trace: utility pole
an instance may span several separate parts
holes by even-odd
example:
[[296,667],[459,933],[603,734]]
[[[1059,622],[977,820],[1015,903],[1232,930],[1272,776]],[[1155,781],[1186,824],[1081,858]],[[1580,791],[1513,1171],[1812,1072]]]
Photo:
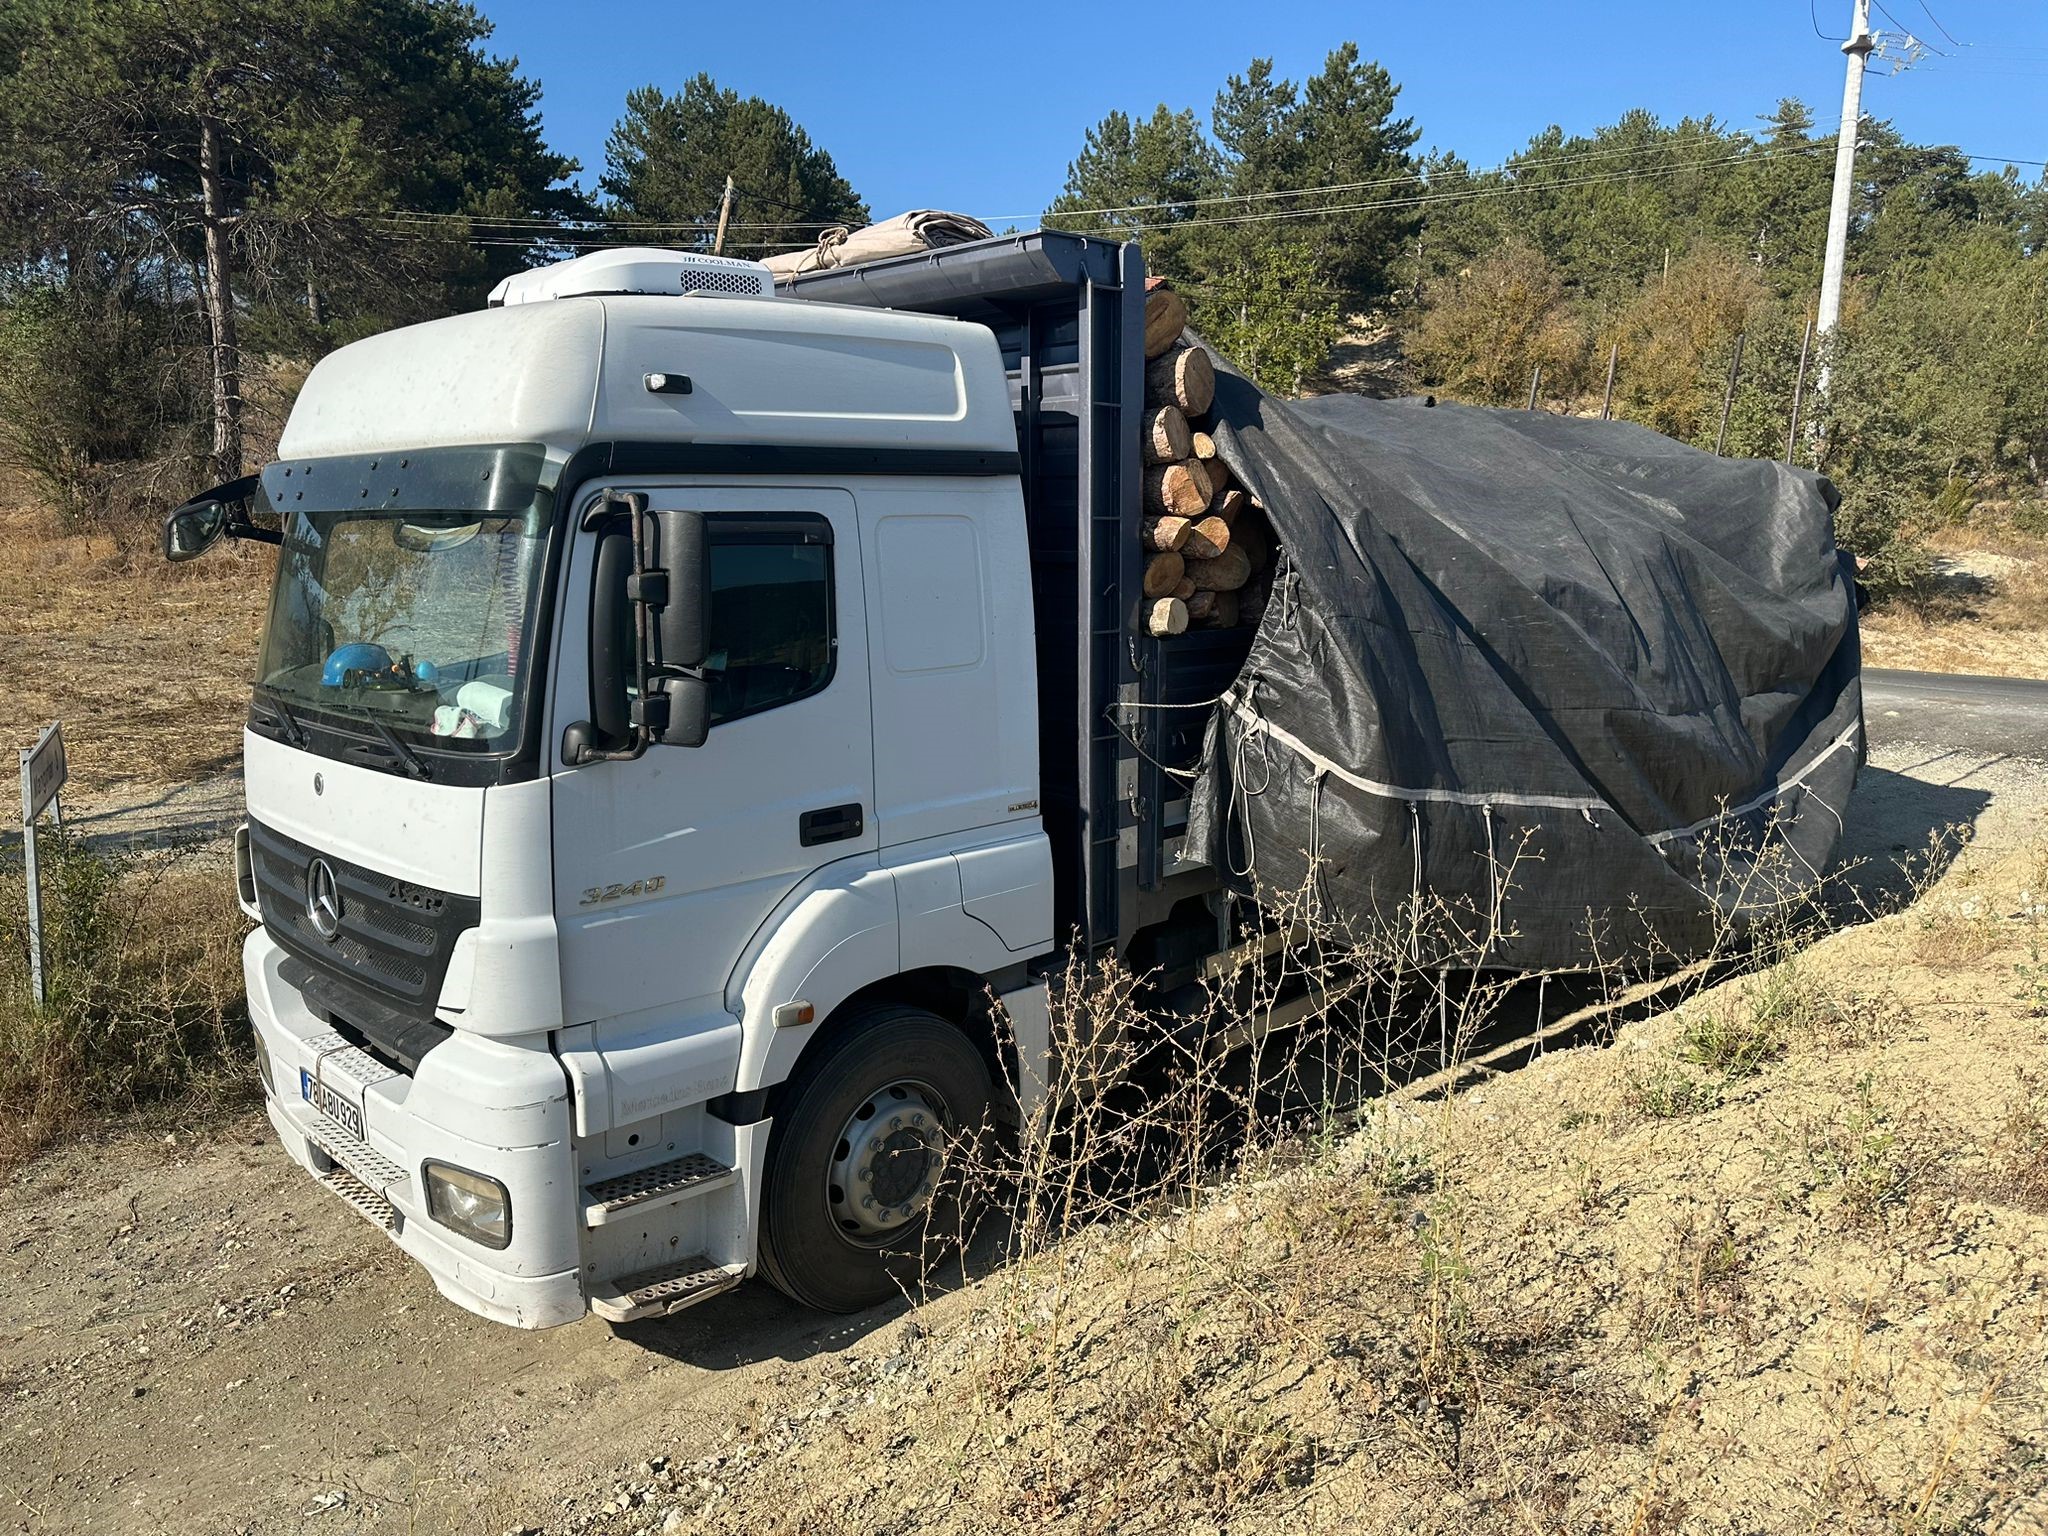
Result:
[[1867,60],[1875,45],[1869,27],[1870,0],[1854,0],[1850,37],[1841,45],[1848,62],[1837,150],[1823,274],[1815,332],[1822,345],[1816,389],[1824,401],[1828,392],[1831,371],[1829,343],[1839,319],[1848,230],[1854,182],[1855,153],[1860,127],[1862,86]]
[[713,249],[713,254],[722,254],[735,192],[734,179],[729,174],[725,179]]

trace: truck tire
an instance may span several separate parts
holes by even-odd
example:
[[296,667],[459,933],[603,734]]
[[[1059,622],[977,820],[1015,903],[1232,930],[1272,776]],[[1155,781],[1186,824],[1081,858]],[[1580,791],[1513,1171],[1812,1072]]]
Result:
[[760,1271],[793,1300],[823,1311],[846,1314],[879,1304],[912,1289],[958,1235],[957,1154],[962,1140],[985,1132],[993,1088],[980,1052],[956,1025],[927,1010],[889,1003],[860,1011],[821,1051],[807,1058],[787,1084],[770,1137],[761,1203]]

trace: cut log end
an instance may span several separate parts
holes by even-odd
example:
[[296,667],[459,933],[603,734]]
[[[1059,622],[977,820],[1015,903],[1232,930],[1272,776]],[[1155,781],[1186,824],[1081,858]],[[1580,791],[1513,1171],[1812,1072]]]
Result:
[[1193,435],[1184,413],[1170,404],[1151,411],[1145,419],[1141,440],[1146,464],[1152,465],[1182,461],[1191,457]]
[[1144,503],[1147,512],[1153,516],[1200,517],[1209,505],[1212,489],[1206,470],[1195,460],[1156,465],[1145,472]]
[[1146,299],[1144,345],[1145,356],[1149,359],[1162,355],[1180,339],[1188,318],[1185,302],[1169,287],[1162,286],[1149,289]]
[[1169,550],[1155,554],[1147,561],[1143,575],[1143,593],[1148,599],[1172,595],[1184,577],[1184,559],[1181,553]]
[[1149,518],[1142,524],[1141,537],[1145,547],[1159,552],[1178,551],[1185,546],[1194,525],[1192,518],[1169,515]]
[[1186,631],[1189,621],[1188,604],[1177,598],[1165,597],[1152,601],[1147,605],[1144,621],[1145,631],[1155,637],[1178,635]]
[[1146,371],[1147,401],[1156,405],[1173,404],[1191,417],[1207,411],[1214,398],[1214,368],[1206,350],[1198,346],[1182,345],[1170,349],[1148,363]]
[[1232,539],[1231,527],[1220,516],[1211,515],[1199,519],[1190,529],[1183,550],[1189,557],[1197,559],[1213,559],[1223,554],[1230,546]]

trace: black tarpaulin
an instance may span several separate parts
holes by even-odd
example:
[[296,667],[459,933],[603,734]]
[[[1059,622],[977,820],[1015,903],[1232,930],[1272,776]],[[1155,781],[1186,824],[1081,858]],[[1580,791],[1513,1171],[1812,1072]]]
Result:
[[1213,719],[1191,802],[1190,842],[1246,890],[1310,893],[1327,918],[1359,930],[1427,917],[1436,956],[1535,969],[1655,953],[1690,954],[1815,886],[1833,858],[1863,747],[1854,595],[1831,537],[1835,490],[1820,476],[1776,462],[1717,458],[1636,426],[1532,413],[1341,396],[1281,403],[1220,367],[1213,415],[1220,454],[1263,504],[1285,552],[1245,667]]

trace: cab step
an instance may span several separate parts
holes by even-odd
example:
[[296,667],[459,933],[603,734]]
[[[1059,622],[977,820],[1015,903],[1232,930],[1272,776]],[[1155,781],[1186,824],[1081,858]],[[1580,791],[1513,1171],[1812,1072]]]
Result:
[[594,1284],[589,1295],[590,1311],[611,1322],[622,1323],[676,1312],[739,1285],[746,1273],[744,1264],[719,1265],[704,1255],[694,1255],[648,1270]]
[[702,1153],[691,1153],[657,1165],[597,1181],[585,1187],[584,1219],[587,1227],[599,1227],[628,1213],[680,1202],[732,1183],[737,1177],[735,1170]]
[[379,1227],[389,1232],[397,1227],[396,1209],[385,1196],[358,1177],[347,1167],[337,1162],[322,1178],[322,1182],[334,1193]]

